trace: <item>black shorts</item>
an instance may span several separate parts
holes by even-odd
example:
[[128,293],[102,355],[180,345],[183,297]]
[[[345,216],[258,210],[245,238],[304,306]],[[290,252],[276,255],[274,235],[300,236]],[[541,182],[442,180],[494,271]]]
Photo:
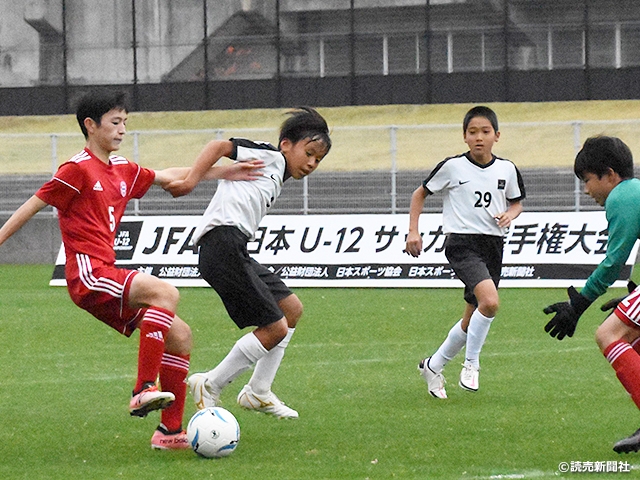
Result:
[[231,226],[218,226],[205,234],[199,241],[199,267],[201,275],[214,289],[219,295],[229,315],[239,328],[270,325],[285,316],[278,305],[279,301],[289,296],[292,292],[279,277],[250,257],[247,251],[248,238],[238,228]]
[[502,266],[504,241],[503,237],[474,234],[449,234],[445,243],[445,254],[450,264],[457,276],[465,285],[464,298],[467,303],[477,306],[478,302],[472,290],[483,280],[492,279],[498,289]]

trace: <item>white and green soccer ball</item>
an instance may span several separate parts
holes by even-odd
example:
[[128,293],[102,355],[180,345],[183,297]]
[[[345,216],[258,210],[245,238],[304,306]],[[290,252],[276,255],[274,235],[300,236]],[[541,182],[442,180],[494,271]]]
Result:
[[225,409],[220,407],[209,407],[195,413],[189,422],[187,428],[187,435],[191,446],[195,453],[206,458],[215,458],[224,457],[230,455],[236,448],[240,438],[240,428],[236,419],[232,413]]

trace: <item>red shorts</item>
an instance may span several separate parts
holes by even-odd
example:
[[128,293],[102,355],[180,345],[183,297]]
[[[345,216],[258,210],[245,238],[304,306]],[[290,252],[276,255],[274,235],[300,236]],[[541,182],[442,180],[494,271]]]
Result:
[[76,254],[66,259],[65,273],[69,295],[75,304],[90,313],[95,317],[127,337],[131,335],[144,314],[145,309],[129,307],[128,299],[131,282],[138,271],[117,268],[111,264],[106,264],[100,260],[90,257],[85,254]]
[[640,286],[620,302],[614,311],[617,317],[627,325],[633,327],[640,328]]

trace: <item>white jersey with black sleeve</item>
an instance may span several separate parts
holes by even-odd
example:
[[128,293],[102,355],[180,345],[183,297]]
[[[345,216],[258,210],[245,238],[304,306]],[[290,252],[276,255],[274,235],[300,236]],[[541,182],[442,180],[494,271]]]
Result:
[[510,202],[519,201],[525,198],[524,182],[517,168],[511,161],[494,156],[488,164],[484,165],[475,162],[468,152],[461,155],[445,159],[437,165],[423,182],[423,186],[429,195],[443,190],[443,230],[445,234],[453,233],[460,234],[479,234],[495,236],[502,236],[506,233],[498,226],[494,216],[506,211]]
[[256,142],[239,138],[230,138],[233,145],[233,151],[229,158],[235,161],[242,162],[258,159],[264,162],[261,176],[254,180],[248,181],[234,181],[220,180],[216,191],[195,231],[193,241],[197,244],[201,237],[216,226],[235,226],[252,240],[258,228],[259,224],[281,192],[286,172],[286,160],[280,151],[272,145],[266,142]]

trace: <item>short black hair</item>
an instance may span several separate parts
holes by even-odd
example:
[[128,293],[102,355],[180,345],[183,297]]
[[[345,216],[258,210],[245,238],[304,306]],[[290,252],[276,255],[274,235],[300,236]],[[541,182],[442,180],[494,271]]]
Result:
[[82,96],[79,101],[76,108],[76,117],[81,130],[86,139],[89,136],[83,121],[87,118],[91,118],[99,125],[103,115],[113,109],[119,109],[127,112],[129,111],[126,94],[123,92],[92,91]]
[[280,130],[279,144],[285,139],[289,139],[293,144],[305,138],[322,143],[326,146],[326,153],[328,153],[331,147],[331,140],[329,134],[329,128],[324,118],[314,109],[310,107],[298,107],[288,112],[289,118],[282,123]]
[[470,109],[466,114],[463,121],[463,133],[466,133],[469,124],[473,118],[478,117],[483,117],[487,119],[491,124],[495,132],[499,131],[498,119],[496,114],[491,108],[484,106],[477,106]]
[[634,178],[634,166],[632,153],[628,146],[619,138],[607,136],[599,135],[587,139],[575,158],[574,167],[574,172],[576,176],[582,180],[587,173],[595,174],[599,179],[611,169],[615,172],[623,179]]

